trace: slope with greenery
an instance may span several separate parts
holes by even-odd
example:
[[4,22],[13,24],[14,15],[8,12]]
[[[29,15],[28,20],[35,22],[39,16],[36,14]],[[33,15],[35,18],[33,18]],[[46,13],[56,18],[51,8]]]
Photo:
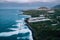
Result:
[[[53,21],[47,21],[41,22],[29,23],[29,24],[35,31],[36,36],[35,34],[35,36],[36,40],[60,40],[60,16],[59,18],[60,14],[60,9],[54,9],[55,11],[54,15],[49,17],[51,17],[52,20],[53,18]],[[39,16],[42,12],[42,14],[46,14],[48,12],[44,11],[31,10],[29,11],[30,10],[26,11],[25,10],[24,14],[31,15],[32,17]]]

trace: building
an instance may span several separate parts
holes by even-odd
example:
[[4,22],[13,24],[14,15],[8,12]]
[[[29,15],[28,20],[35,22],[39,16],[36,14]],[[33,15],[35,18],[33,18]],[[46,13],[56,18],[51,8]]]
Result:
[[36,10],[44,11],[47,11],[48,13],[52,13],[56,12],[52,9],[45,7],[41,7]]
[[46,10],[44,11],[50,10],[46,7],[41,7],[37,9],[40,10]]
[[49,21],[51,20],[47,18],[43,15],[38,16],[40,17],[36,17],[30,18],[29,17],[28,22],[38,22],[45,21]]

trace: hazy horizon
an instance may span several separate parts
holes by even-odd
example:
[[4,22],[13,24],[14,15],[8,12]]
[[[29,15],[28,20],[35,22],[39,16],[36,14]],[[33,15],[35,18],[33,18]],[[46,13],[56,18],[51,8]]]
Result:
[[27,3],[38,2],[44,2],[55,3],[60,3],[60,0],[0,0],[0,2],[10,2],[21,3]]
[[31,7],[32,8],[43,7],[43,6],[48,7],[54,7],[52,6],[59,5],[60,3],[60,1],[58,0],[0,0],[0,8],[22,8],[20,7],[24,8],[28,8]]

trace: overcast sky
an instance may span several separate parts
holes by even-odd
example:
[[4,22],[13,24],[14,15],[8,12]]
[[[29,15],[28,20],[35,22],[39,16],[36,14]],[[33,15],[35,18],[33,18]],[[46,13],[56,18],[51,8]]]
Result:
[[52,2],[59,3],[60,1],[60,0],[0,0],[0,2],[13,2],[22,3],[26,3],[37,2]]

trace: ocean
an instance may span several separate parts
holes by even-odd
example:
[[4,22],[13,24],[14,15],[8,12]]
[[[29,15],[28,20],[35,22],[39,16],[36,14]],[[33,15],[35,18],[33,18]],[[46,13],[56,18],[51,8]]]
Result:
[[[32,34],[31,30],[28,28],[29,27],[24,24],[25,23],[23,19],[24,19],[30,16],[26,15],[24,15],[23,16],[23,12],[19,11],[19,9],[0,9],[0,40],[33,40],[32,35]],[[23,25],[21,29],[20,31],[20,28],[21,26],[19,25]],[[22,15],[18,15],[18,14],[22,14]],[[22,20],[23,20],[23,21],[22,22]],[[21,23],[20,24],[20,22],[21,22]],[[28,30],[30,31],[27,31]],[[28,37],[29,37],[29,38],[28,39]]]

